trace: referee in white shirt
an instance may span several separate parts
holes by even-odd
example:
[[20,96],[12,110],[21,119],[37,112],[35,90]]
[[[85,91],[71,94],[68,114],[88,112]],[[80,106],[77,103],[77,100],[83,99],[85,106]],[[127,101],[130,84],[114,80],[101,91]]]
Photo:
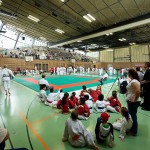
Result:
[[46,75],[44,74],[42,74],[42,79],[39,80],[40,91],[43,84],[47,85],[46,86],[47,91],[49,88],[50,90],[50,87],[48,81],[45,79]]

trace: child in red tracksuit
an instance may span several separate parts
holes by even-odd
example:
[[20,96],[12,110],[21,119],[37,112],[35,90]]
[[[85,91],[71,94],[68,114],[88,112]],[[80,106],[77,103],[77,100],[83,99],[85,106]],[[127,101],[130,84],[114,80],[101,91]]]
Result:
[[76,108],[76,112],[77,111],[79,115],[78,114],[78,119],[85,120],[87,120],[89,118],[90,114],[90,110],[86,104],[85,105],[85,101],[86,101],[84,97],[81,97],[80,100],[80,105]]
[[88,91],[92,98],[92,101],[95,102],[98,100],[98,95],[96,91],[97,90],[88,89]]
[[101,93],[102,95],[101,86],[97,86],[96,91],[97,95],[99,96]]
[[121,108],[121,104],[117,97],[117,92],[116,91],[112,91],[112,96],[107,98],[107,102],[108,100],[110,104],[106,106],[108,107],[106,108],[108,111],[115,112],[115,113],[120,112]]
[[68,113],[69,111],[69,98],[68,100],[69,94],[66,92],[63,97],[60,103],[60,108],[61,106],[62,113]]
[[75,95],[77,94],[74,92],[72,92],[72,94],[69,99],[69,108],[71,109],[76,107],[74,106],[78,106],[79,104],[78,99]]
[[82,91],[81,91],[79,96],[82,97],[84,97],[84,93],[88,93],[88,92],[85,85],[82,86]]

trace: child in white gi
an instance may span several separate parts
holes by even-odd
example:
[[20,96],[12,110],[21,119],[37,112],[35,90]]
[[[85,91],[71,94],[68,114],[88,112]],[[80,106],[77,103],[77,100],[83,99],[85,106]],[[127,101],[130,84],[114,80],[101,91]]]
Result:
[[56,106],[57,104],[57,99],[59,92],[60,94],[60,90],[56,93],[54,93],[54,89],[52,86],[50,89],[50,92],[47,97],[46,105],[52,106]]
[[113,147],[114,145],[114,141],[113,128],[112,124],[107,122],[110,116],[110,115],[105,112],[103,112],[100,117],[100,118],[97,119],[97,123],[95,129],[96,138],[98,142],[101,142],[105,140],[107,143],[109,147]]
[[115,123],[113,123],[113,128],[117,130],[120,130],[120,134],[119,137],[121,141],[123,141],[125,137],[127,131],[129,131],[131,129],[133,122],[131,117],[126,107],[122,107],[121,109],[121,113],[122,117],[121,119],[117,119]]
[[69,141],[72,146],[77,147],[85,147],[87,145],[91,148],[95,150],[99,150],[99,149],[96,145],[94,141],[94,137],[91,132],[87,131],[82,123],[82,122],[77,119],[78,117],[78,113],[74,110],[73,112],[72,110],[71,117],[67,119],[65,126],[64,134],[63,137],[62,141],[64,142]]
[[88,107],[90,109],[90,113],[94,112],[93,111],[92,106],[93,108],[93,104],[92,100],[89,99],[89,95],[84,95],[85,101],[86,99],[85,103]]
[[41,89],[39,93],[39,97],[41,101],[42,102],[46,103],[47,99],[46,89],[46,85],[44,83],[41,87]]
[[98,99],[94,105],[94,107],[97,113],[98,112],[105,112],[106,111],[106,107],[109,103],[110,102],[106,102],[104,99],[104,95],[102,94],[101,93],[98,97]]
[[61,92],[58,93],[57,100],[62,100],[62,99],[64,95],[63,89],[58,90]]

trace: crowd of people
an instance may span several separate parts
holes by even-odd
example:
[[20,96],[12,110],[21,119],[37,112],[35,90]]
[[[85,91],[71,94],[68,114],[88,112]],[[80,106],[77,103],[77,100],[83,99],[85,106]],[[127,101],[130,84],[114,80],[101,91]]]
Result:
[[[122,142],[124,140],[127,134],[129,134],[133,136],[137,136],[138,132],[138,121],[137,112],[140,104],[143,110],[150,110],[150,102],[149,98],[150,86],[150,62],[146,62],[144,68],[145,66],[145,73],[141,72],[139,66],[135,69],[128,69],[127,71],[128,81],[126,75],[121,77],[118,81],[117,85],[119,86],[121,91],[122,82],[127,81],[126,90],[123,94],[127,94],[126,95],[127,108],[123,107],[117,95],[117,91],[112,91],[112,96],[105,98],[102,91],[101,86],[99,86],[95,89],[87,89],[85,85],[83,85],[79,95],[76,95],[76,92],[72,92],[72,94],[66,93],[63,92],[63,89],[59,89],[58,92],[54,92],[54,87],[50,86],[46,79],[44,74],[42,74],[42,79],[39,80],[39,90],[40,88],[39,97],[40,101],[45,105],[59,109],[63,113],[69,113],[71,110],[71,117],[66,121],[65,126],[64,133],[62,141],[65,142],[69,141],[72,146],[79,147],[83,147],[87,145],[91,148],[97,150],[99,149],[95,143],[93,134],[86,129],[80,120],[88,120],[92,112],[93,113],[100,113],[100,117],[97,120],[95,127],[95,133],[96,139],[98,143],[104,141],[106,141],[109,147],[114,147],[114,137],[113,130],[115,129],[120,130],[119,138]],[[8,70],[6,64],[1,72],[2,80],[6,94],[10,94],[10,82],[11,76],[14,77],[13,73],[9,69]],[[0,128],[1,139],[0,140],[0,146],[4,146],[5,140],[7,140],[8,134],[4,128]],[[110,123],[109,120],[110,115],[106,112],[120,113],[122,116],[122,118],[116,119],[116,122]],[[49,90],[49,94],[47,95],[45,90]],[[141,98],[143,96],[143,102],[141,105]]]
[[5,52],[3,55],[5,57],[16,58],[20,58],[22,59],[26,57],[24,56],[32,56],[34,60],[35,59],[39,59],[52,60],[68,60],[70,61],[71,59],[75,59],[76,61],[89,62],[93,60],[91,58],[86,56],[85,54],[81,54],[73,51],[71,52],[72,51],[62,50],[51,50],[53,49],[45,50],[35,50],[29,49],[27,50],[17,50]]

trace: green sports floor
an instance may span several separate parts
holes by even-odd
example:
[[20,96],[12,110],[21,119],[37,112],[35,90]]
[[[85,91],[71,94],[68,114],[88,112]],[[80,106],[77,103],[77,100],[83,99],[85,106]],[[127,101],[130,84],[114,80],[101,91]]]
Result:
[[[10,97],[5,95],[2,87],[0,87],[0,127],[6,127],[10,134],[10,139],[6,143],[6,149],[21,148],[26,148],[30,150],[74,150],[78,149],[87,150],[87,147],[83,148],[76,148],[72,147],[69,143],[63,143],[62,140],[63,133],[66,119],[71,115],[69,114],[65,115],[60,113],[59,110],[50,107],[43,104],[39,102],[37,95],[39,91],[39,88],[37,84],[38,77],[16,77],[15,80],[11,81],[11,93]],[[144,111],[139,108],[138,114],[139,131],[137,137],[127,136],[124,142],[121,142],[118,137],[119,133],[118,131],[114,131],[115,137],[115,148],[108,148],[105,144],[99,145],[100,149],[103,150],[111,149],[114,150],[150,150],[150,112]],[[94,90],[98,84],[98,77],[94,76],[53,76],[46,79],[54,86],[56,90],[63,88],[65,92],[77,91],[77,95],[81,89],[81,85],[85,84],[88,88],[92,87]],[[117,88],[114,84],[115,78],[110,78],[102,87],[102,92],[105,97],[110,96],[111,92],[109,91]],[[97,118],[100,114],[93,113],[87,121],[82,121],[87,129],[94,133],[95,126]],[[110,113],[111,116],[109,122],[113,123],[116,119],[121,117],[120,114],[116,114]],[[124,95],[118,94],[118,96],[123,106],[126,106],[125,99]],[[112,89],[112,85],[114,85]]]

